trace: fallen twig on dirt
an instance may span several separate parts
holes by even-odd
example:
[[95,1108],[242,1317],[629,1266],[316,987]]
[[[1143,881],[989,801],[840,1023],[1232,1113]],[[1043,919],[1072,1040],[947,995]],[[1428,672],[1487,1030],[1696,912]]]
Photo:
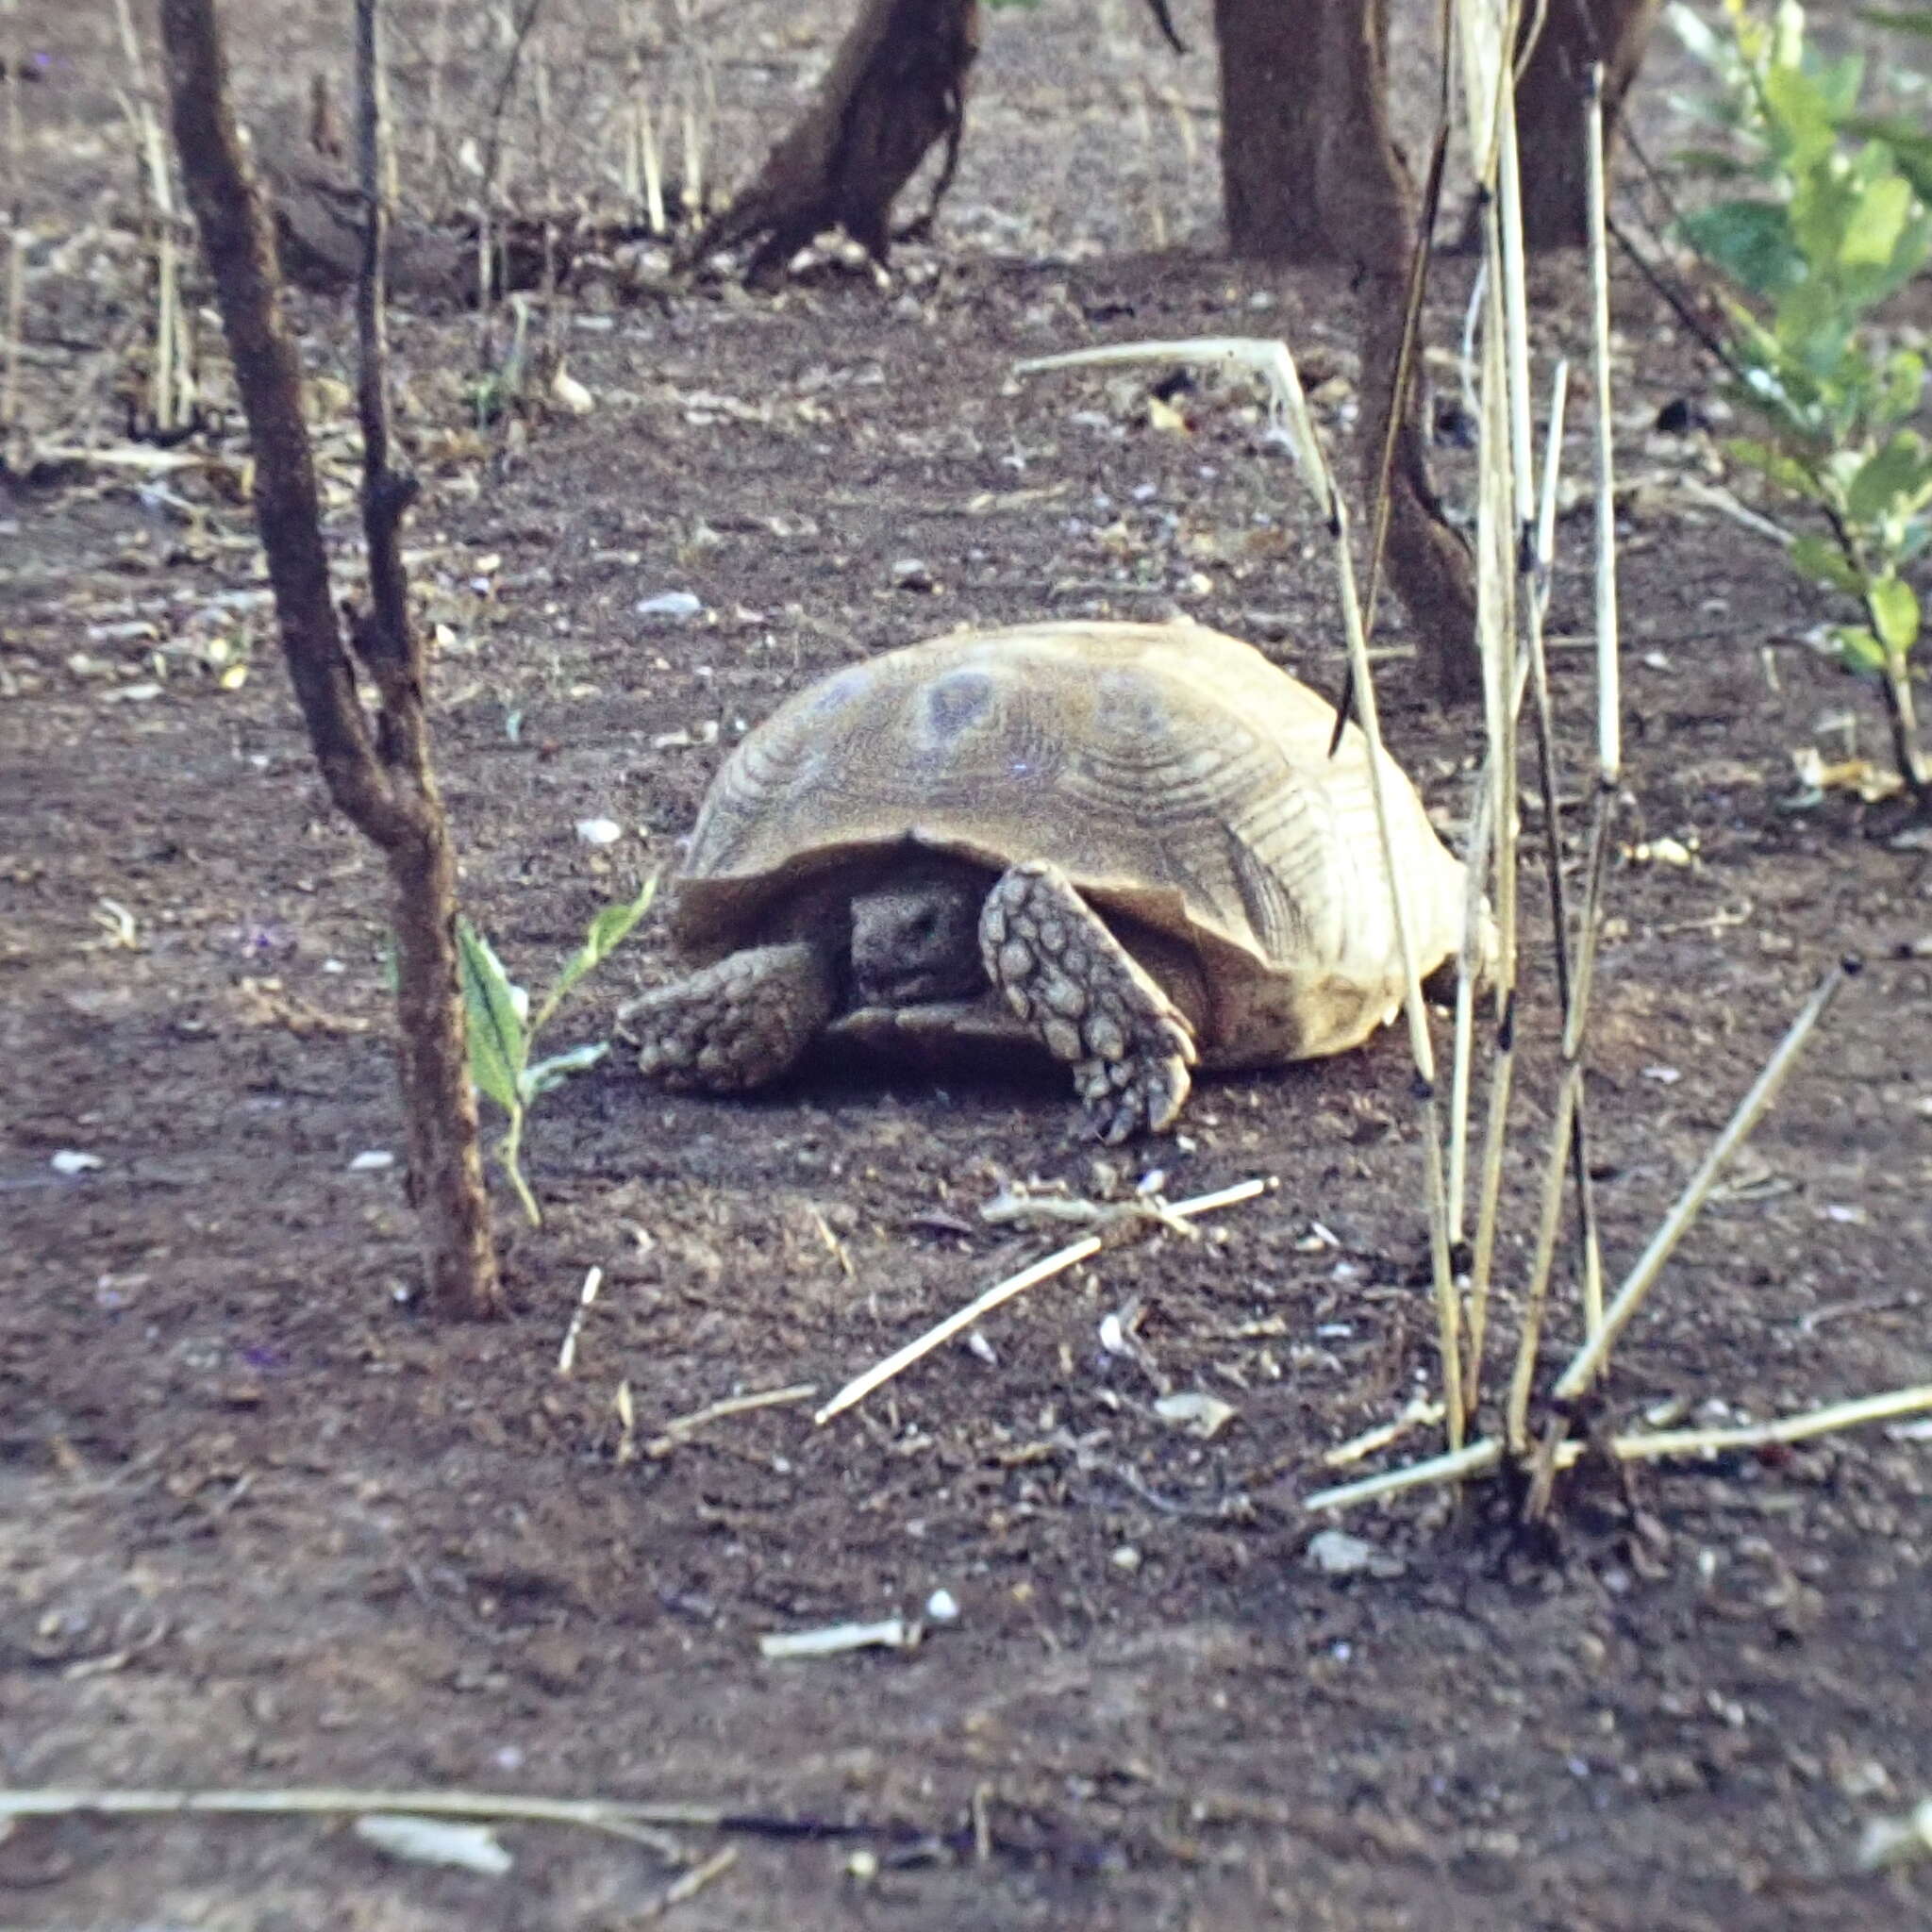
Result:
[[597,1830],[635,1841],[641,1827],[679,1827],[781,1839],[844,1839],[923,1840],[925,1834],[907,1823],[841,1820],[745,1811],[692,1802],[558,1798],[527,1793],[494,1793],[452,1790],[392,1790],[325,1787],[262,1790],[52,1787],[0,1791],[0,1823],[27,1817],[178,1815],[182,1814],[334,1817],[393,1814],[569,1825]]
[[[1099,1235],[1091,1235],[1062,1248],[997,1283],[946,1319],[846,1385],[814,1415],[814,1424],[823,1425],[1006,1301],[1096,1255],[1108,1242]],[[1171,1205],[1168,1213],[1183,1221],[1254,1198],[1276,1185],[1272,1179],[1254,1178],[1213,1192]],[[1140,1217],[1131,1217],[1128,1225],[1140,1224]]]
[[1324,1467],[1337,1468],[1349,1466],[1388,1446],[1414,1427],[1434,1425],[1443,1420],[1441,1403],[1418,1396],[1411,1401],[1398,1416],[1328,1450],[1322,1458]]
[[633,1924],[647,1923],[660,1918],[676,1906],[687,1901],[733,1867],[739,1857],[737,1847],[728,1845],[681,1876],[631,1918]]
[[[1847,1401],[1759,1424],[1715,1428],[1635,1433],[1613,1438],[1607,1446],[1618,1461],[1674,1459],[1789,1444],[1875,1422],[1932,1410],[1932,1385],[1921,1385]],[[1495,1438],[1485,1438],[1457,1452],[1315,1491],[1303,1500],[1305,1510],[1333,1510],[1414,1488],[1484,1473],[1500,1463],[1504,1445]],[[1573,1467],[1584,1454],[1583,1444],[1561,1440],[1546,1449],[1557,1470]]]
[[661,1433],[646,1445],[645,1454],[655,1458],[667,1455],[699,1429],[721,1419],[771,1407],[787,1406],[808,1400],[817,1393],[815,1384],[797,1384],[776,1390],[721,1399],[665,1424]]
[[594,1264],[588,1271],[558,1354],[557,1372],[561,1377],[572,1374],[581,1333],[603,1283],[603,1270]]

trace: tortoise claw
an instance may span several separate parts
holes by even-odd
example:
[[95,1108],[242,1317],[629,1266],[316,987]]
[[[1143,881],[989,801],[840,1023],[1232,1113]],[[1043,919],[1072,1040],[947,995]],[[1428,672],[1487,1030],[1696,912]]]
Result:
[[1058,867],[1034,860],[1008,870],[990,891],[981,914],[980,944],[988,974],[1018,1017],[1033,1028],[1055,1057],[1068,1063],[1092,1131],[1112,1145],[1141,1130],[1161,1131],[1172,1124],[1188,1094],[1196,1051],[1186,1018],[1078,893]]
[[747,949],[627,1004],[619,1014],[627,1035],[638,1043],[640,1071],[673,1090],[729,1092],[754,1090],[788,1071],[824,1026],[833,1007],[833,989],[822,957],[810,944],[795,942]]

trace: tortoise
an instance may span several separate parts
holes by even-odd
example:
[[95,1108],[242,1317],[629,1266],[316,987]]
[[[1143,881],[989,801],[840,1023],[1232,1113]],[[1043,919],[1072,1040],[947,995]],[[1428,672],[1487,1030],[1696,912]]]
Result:
[[[628,1004],[623,1016],[645,1074],[673,1088],[742,1092],[783,1075],[821,1036],[917,1055],[936,1045],[986,1058],[1029,1040],[1070,1067],[1092,1130],[1108,1143],[1171,1125],[1190,1091],[1191,1067],[1245,1068],[1334,1054],[1363,1041],[1400,1009],[1402,976],[1371,790],[1368,741],[1352,724],[1330,757],[1337,717],[1329,704],[1244,642],[1198,625],[1067,622],[934,639],[848,666],[792,697],[734,749],[710,786],[670,894],[672,938],[697,970]],[[1436,836],[1413,786],[1384,753],[1381,769],[1418,970],[1428,974],[1457,949],[1464,923],[1464,868]]]

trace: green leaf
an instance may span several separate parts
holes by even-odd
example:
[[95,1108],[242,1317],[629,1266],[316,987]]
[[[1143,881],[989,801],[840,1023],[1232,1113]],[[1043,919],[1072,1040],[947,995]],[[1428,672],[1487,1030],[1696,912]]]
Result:
[[1832,149],[1837,139],[1828,100],[1817,81],[1795,65],[1775,64],[1765,74],[1762,85],[1765,107],[1772,123],[1790,149],[1789,161],[1792,173],[1802,174]]
[[1805,275],[1805,262],[1794,239],[1791,217],[1786,208],[1762,200],[1733,199],[1685,214],[1678,225],[1681,234],[1697,252],[1754,293],[1774,296],[1794,286]]
[[1764,475],[1772,482],[1797,494],[1814,500],[1819,496],[1818,485],[1799,461],[1769,443],[1747,439],[1730,439],[1724,445],[1726,454],[1735,461]]
[[1842,663],[1849,669],[1870,675],[1881,674],[1886,666],[1885,651],[1873,632],[1864,626],[1834,626],[1830,633]]
[[1889,576],[1871,586],[1868,602],[1878,636],[1889,652],[1901,657],[1909,651],[1917,639],[1920,624],[1919,600],[1909,585],[1896,576]]
[[514,986],[489,942],[467,919],[459,917],[457,927],[461,988],[467,1025],[469,1071],[477,1089],[512,1115],[522,1108],[521,1076],[528,1048]]
[[1845,265],[1890,266],[1905,232],[1913,199],[1910,185],[1902,175],[1891,174],[1865,184],[1851,209],[1839,248],[1839,260]]
[[1925,366],[1922,358],[1908,350],[1897,350],[1887,359],[1882,372],[1882,388],[1874,405],[1875,412],[1883,422],[1896,421],[1913,414],[1919,407],[1925,382]]
[[1815,533],[1806,533],[1794,538],[1789,554],[1794,568],[1814,580],[1853,596],[1862,595],[1862,581],[1838,546],[1828,539]]
[[1924,442],[1916,434],[1904,430],[1895,435],[1859,467],[1846,489],[1846,508],[1851,518],[1859,525],[1875,525],[1892,514],[1905,514],[1919,507],[1927,487],[1932,485],[1932,464]]
[[598,1063],[608,1053],[608,1041],[586,1043],[535,1063],[523,1074],[519,1084],[524,1103],[527,1105],[562,1084],[570,1074],[585,1070]]
[[1862,56],[1852,52],[1835,61],[1822,62],[1807,70],[1827,119],[1836,128],[1856,106],[1863,82],[1864,63]]
[[1843,125],[1847,134],[1882,142],[1922,200],[1932,199],[1932,135],[1912,122],[1893,117],[1849,117]]
[[591,920],[584,941],[566,962],[541,1002],[533,1033],[541,1028],[570,991],[587,974],[598,968],[633,930],[654,900],[658,881],[657,874],[646,879],[634,899],[605,906]]

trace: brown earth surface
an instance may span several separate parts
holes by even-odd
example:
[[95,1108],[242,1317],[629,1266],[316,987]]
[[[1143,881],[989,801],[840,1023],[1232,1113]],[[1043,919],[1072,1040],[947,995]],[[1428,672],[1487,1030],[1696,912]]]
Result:
[[[1335,1062],[1203,1085],[1174,1139],[1098,1158],[1057,1077],[991,1068],[970,1081],[828,1065],[749,1103],[666,1096],[615,1058],[542,1103],[528,1141],[541,1233],[500,1201],[510,1320],[444,1326],[411,1303],[416,1256],[397,1170],[357,1159],[396,1147],[376,861],[326,810],[264,621],[230,424],[160,475],[71,462],[0,498],[0,1775],[8,1786],[443,1787],[706,1803],[801,1827],[726,1832],[737,1858],[662,1919],[698,1927],[1909,1927],[1932,1921],[1932,1874],[1855,1871],[1861,1828],[1932,1793],[1931,1443],[1887,1428],[1570,1487],[1553,1541],[1525,1542],[1493,1486],[1359,1511],[1374,1572],[1333,1578],[1307,1560],[1325,1450],[1394,1415],[1433,1375],[1415,1117],[1400,1033]],[[595,402],[475,441],[462,425],[473,318],[399,316],[395,356],[427,491],[410,536],[437,661],[438,749],[473,910],[519,975],[540,984],[597,906],[672,860],[723,744],[823,669],[958,624],[1185,609],[1335,685],[1337,616],[1315,529],[1247,397],[1131,376],[1011,380],[1014,358],[1105,341],[1265,330],[1295,342],[1333,437],[1352,420],[1347,291],[1328,278],[1234,271],[1213,256],[1211,67],[1169,59],[1137,13],[1061,7],[993,17],[962,175],[934,245],[904,250],[893,283],[824,273],[770,298],[721,287],[576,304],[568,366]],[[1820,973],[1848,950],[1869,962],[1621,1348],[1607,1409],[1619,1422],[1759,1418],[1932,1376],[1924,1287],[1932,1239],[1932,852],[1891,806],[1797,796],[1791,752],[1882,741],[1875,708],[1804,641],[1826,613],[1763,541],[1685,490],[1718,474],[1709,437],[1651,426],[1706,381],[1658,302],[1620,278],[1628,813],[1604,955],[1589,1102],[1608,1265],[1627,1266]],[[720,1842],[506,1826],[507,1878],[390,1862],[338,1823],[64,1819],[0,1840],[0,1926],[125,1928],[629,1927]],[[59,442],[117,440],[114,384],[142,319],[111,20],[26,0],[30,408]],[[1279,1186],[1208,1228],[1108,1249],[822,1429],[796,1404],[665,1427],[734,1394],[838,1384],[1062,1237],[985,1225],[981,1204],[1026,1180],[1118,1194],[1156,1168],[1174,1198],[1261,1174]],[[749,8],[715,64],[720,166],[743,167],[831,39],[836,12]],[[1552,615],[1569,846],[1580,850],[1590,741],[1588,508],[1565,520]],[[1544,973],[1527,1001],[1500,1276],[1505,1331],[1526,1263],[1556,1033]],[[1462,812],[1476,724],[1435,716],[1400,658],[1386,666],[1386,728],[1433,805]],[[247,99],[290,114],[334,18],[263,1],[238,55]],[[761,1633],[924,1611],[941,1589],[959,1607],[914,1649],[765,1662]],[[558,11],[556,125],[584,138],[614,66],[578,7]],[[651,928],[559,1020],[556,1044],[601,1036],[624,992],[671,970]],[[1575,270],[1539,274],[1539,354],[1583,348]],[[342,307],[305,296],[295,310],[318,378],[350,370]],[[1198,1390],[1235,1410],[1210,1441],[1161,1421],[1157,1397]],[[341,555],[352,568],[351,452],[324,436]],[[1431,339],[1455,343],[1470,269],[1448,263]],[[558,1349],[590,1267],[604,1277],[567,1377]],[[669,590],[703,600],[690,621],[639,613]],[[1588,474],[1589,418],[1578,400],[1568,468]]]

